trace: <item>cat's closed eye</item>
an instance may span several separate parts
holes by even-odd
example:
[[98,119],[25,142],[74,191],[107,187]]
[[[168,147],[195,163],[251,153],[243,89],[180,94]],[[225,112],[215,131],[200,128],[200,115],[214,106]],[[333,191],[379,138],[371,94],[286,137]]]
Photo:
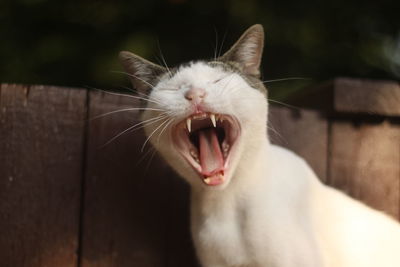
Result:
[[227,77],[225,76],[223,77],[222,77],[213,81],[212,83],[215,84],[219,82],[225,78]]

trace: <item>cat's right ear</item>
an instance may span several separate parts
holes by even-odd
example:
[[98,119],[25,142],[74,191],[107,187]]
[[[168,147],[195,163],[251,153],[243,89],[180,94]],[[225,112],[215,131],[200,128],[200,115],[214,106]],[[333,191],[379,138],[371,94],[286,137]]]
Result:
[[122,65],[125,71],[128,75],[131,81],[134,88],[140,92],[147,94],[155,85],[155,83],[159,77],[161,75],[167,71],[164,67],[160,66],[149,61],[141,57],[127,51],[121,51],[119,54],[119,58]]
[[237,42],[222,56],[218,60],[225,61],[229,61],[237,63],[245,74],[254,76],[259,78],[260,74],[260,66],[262,55],[264,43],[264,30],[261,24],[254,25],[244,32]]

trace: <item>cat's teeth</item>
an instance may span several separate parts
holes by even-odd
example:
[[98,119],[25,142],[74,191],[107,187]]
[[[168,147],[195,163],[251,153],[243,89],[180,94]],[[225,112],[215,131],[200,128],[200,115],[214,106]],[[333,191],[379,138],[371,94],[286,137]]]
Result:
[[[218,174],[217,174],[220,181],[223,182],[224,182],[225,179],[224,174],[220,173]],[[202,180],[207,184],[210,184],[212,181],[212,177],[208,177]]]
[[207,178],[205,180],[204,178],[204,182],[207,184],[210,184],[211,180],[211,178]]
[[190,150],[190,153],[192,157],[196,160],[198,160],[198,155],[196,151],[192,150]]
[[228,156],[228,152],[230,147],[228,143],[225,141],[222,143],[223,156],[226,158]]
[[196,114],[191,117],[196,120],[199,119],[204,119],[208,116],[207,115],[206,113],[202,113],[200,114]]
[[189,118],[187,118],[186,123],[188,131],[191,132],[191,119]]
[[230,145],[225,142],[222,143],[222,148],[224,152],[227,152],[228,151],[230,146],[228,146]]
[[214,127],[216,127],[216,121],[215,114],[210,114],[210,118]]

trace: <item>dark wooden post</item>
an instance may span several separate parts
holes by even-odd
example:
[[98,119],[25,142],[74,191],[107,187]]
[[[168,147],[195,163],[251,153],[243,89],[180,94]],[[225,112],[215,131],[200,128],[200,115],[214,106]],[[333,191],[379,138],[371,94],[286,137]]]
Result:
[[[86,177],[83,232],[82,267],[89,267],[172,266],[177,267],[196,266],[193,248],[190,240],[188,216],[188,188],[155,154],[154,149],[148,144],[141,153],[141,148],[145,141],[142,131],[135,129],[127,131],[114,139],[118,134],[139,122],[139,110],[132,110],[107,115],[90,121],[88,136]],[[90,92],[90,118],[118,110],[139,107],[139,101],[135,98],[95,92]]]
[[[37,86],[2,85],[0,95],[0,226],[3,230],[0,236],[0,266],[11,267],[67,266],[92,267],[155,266],[177,267],[198,266],[189,234],[189,189],[153,152],[148,145],[142,154],[140,150],[145,140],[141,131],[127,131],[111,142],[104,144],[129,127],[139,122],[139,114],[137,110],[113,113],[93,120],[86,120],[115,110],[138,107],[138,102],[135,98],[83,90]],[[378,209],[382,210],[399,219],[400,207],[400,92],[398,83],[340,79],[324,84],[327,98],[319,97],[317,105],[326,112],[270,105],[268,128],[272,142],[293,150],[306,159],[323,182],[334,186]]]
[[282,106],[270,105],[268,126],[270,139],[272,143],[285,147],[295,152],[306,160],[314,170],[318,176],[322,181],[326,182],[327,172],[328,142],[328,123],[326,117],[321,113],[314,110],[300,109],[286,107]]
[[339,188],[356,198],[379,210],[384,211],[396,218],[400,219],[400,87],[397,82],[389,81],[375,81],[340,78],[331,83],[333,94],[333,114],[330,124],[330,146],[328,183],[335,187]]
[[[379,210],[384,211],[395,218],[400,219],[400,87],[398,82],[355,79],[345,78],[338,78],[334,80],[309,89],[306,93],[299,94],[294,97],[296,104],[305,107],[321,110],[328,119],[328,147],[326,183],[335,187]],[[300,148],[294,147],[302,155],[304,148],[300,144]],[[314,123],[310,126],[318,128],[318,124]],[[320,167],[315,167],[317,174]],[[299,133],[304,129],[298,129]],[[282,134],[288,134],[284,130]],[[314,165],[311,159],[310,164]]]
[[41,267],[45,266],[72,267],[77,266],[77,256],[79,233],[80,199],[82,176],[84,128],[86,112],[86,91],[67,88],[57,88],[46,86],[27,86],[2,84],[0,94],[0,230],[0,267]]

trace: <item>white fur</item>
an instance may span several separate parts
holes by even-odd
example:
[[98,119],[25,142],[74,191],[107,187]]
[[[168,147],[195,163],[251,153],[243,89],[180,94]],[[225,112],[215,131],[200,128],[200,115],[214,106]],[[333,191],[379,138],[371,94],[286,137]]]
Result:
[[[165,159],[192,186],[191,207],[191,224],[192,234],[198,256],[203,266],[212,267],[232,266],[311,267],[400,267],[400,226],[396,222],[380,212],[375,211],[335,190],[322,185],[313,172],[303,160],[290,151],[270,144],[267,137],[266,127],[267,115],[267,102],[263,94],[250,86],[239,74],[226,72],[220,68],[197,62],[181,68],[172,78],[164,77],[152,91],[150,97],[154,102],[149,102],[148,106],[167,110],[176,123],[189,115],[190,102],[185,99],[184,94],[191,87],[205,88],[207,93],[204,102],[210,112],[228,114],[237,118],[241,126],[241,135],[233,157],[227,182],[221,187],[215,189],[207,188],[189,165],[176,151],[171,144],[171,128],[167,127],[160,136],[161,126],[149,139]],[[148,136],[159,127],[160,123],[149,124],[145,129]],[[156,111],[145,111],[143,115],[144,120],[157,116]],[[222,78],[218,83],[213,82]]]

